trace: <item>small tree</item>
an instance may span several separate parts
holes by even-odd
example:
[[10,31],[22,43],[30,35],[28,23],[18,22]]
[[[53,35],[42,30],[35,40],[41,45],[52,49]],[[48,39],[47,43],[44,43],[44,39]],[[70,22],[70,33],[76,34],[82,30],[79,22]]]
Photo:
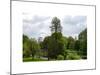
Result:
[[39,52],[37,51],[41,48],[40,47],[36,40],[32,38],[31,40],[30,38],[30,47],[32,58],[33,60],[34,58],[34,56]]
[[70,36],[71,37],[68,37],[67,49],[74,50],[75,45],[75,41],[74,38]]
[[30,48],[29,50],[30,44],[30,39],[27,37],[29,36],[23,35],[23,57],[30,57],[31,53]]

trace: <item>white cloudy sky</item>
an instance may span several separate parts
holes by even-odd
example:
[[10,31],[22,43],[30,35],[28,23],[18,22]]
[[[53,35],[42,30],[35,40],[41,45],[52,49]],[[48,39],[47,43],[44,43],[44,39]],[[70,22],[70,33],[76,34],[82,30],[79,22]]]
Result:
[[[23,21],[23,34],[25,34],[29,36],[30,38],[33,37],[37,39],[39,38],[37,37],[41,37],[39,36],[43,37],[51,35],[50,27],[51,25],[51,21],[53,17],[54,16],[46,16],[38,15],[34,15],[27,13],[23,13],[24,16]],[[78,35],[81,31],[85,29],[87,24],[86,25],[87,19],[87,17],[85,16],[80,16],[76,15],[78,16],[64,15],[66,16],[60,16],[62,17],[55,16],[58,17],[61,21],[61,26],[63,27],[62,32],[64,36],[68,37],[69,36],[73,36],[74,37]]]
[[[29,37],[33,37],[37,39],[37,38],[41,36],[44,37],[50,35],[51,32],[49,26],[50,28],[52,18],[56,16],[57,17],[61,20],[61,24],[63,28],[62,32],[64,36],[73,36],[73,37],[77,36],[80,32],[86,28],[87,24],[87,15],[86,11],[87,7],[79,6],[67,5],[53,4],[37,3],[18,3],[18,5],[17,9],[21,11],[19,12],[22,12],[23,18],[23,34],[25,34],[29,36]],[[17,6],[16,4],[15,6]]]

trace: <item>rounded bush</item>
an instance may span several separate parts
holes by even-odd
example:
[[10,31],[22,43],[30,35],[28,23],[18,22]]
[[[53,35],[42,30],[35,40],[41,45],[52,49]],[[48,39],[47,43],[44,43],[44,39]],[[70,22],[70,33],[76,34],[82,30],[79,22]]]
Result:
[[82,58],[76,53],[69,53],[66,57],[67,60],[78,60]]
[[57,58],[57,60],[64,60],[64,56],[60,55],[58,55]]

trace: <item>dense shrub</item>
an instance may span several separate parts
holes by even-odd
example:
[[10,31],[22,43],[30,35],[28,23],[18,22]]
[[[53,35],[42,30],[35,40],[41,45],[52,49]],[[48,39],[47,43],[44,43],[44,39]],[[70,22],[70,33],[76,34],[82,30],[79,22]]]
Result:
[[67,60],[78,60],[82,58],[76,53],[74,52],[70,53],[68,53],[68,55],[66,57]]
[[60,55],[58,55],[57,58],[57,60],[64,60],[64,56]]

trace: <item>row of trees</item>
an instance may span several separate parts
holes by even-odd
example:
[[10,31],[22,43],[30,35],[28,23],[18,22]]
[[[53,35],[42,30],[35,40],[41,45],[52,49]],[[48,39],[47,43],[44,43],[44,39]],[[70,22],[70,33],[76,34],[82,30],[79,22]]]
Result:
[[39,56],[40,46],[37,41],[33,38],[29,39],[29,37],[25,35],[23,35],[23,57],[32,57],[34,60],[34,56],[37,55]]
[[[86,29],[80,33],[78,37],[79,39],[74,38],[70,36],[70,37],[61,36],[63,35],[60,33],[54,33],[50,36],[45,37],[45,38],[43,42],[41,42],[42,44],[41,43],[41,48],[47,51],[48,53],[48,59],[51,59],[49,58],[54,59],[58,59],[56,58],[60,55],[61,56],[62,55],[64,59],[71,59],[71,58],[67,58],[67,56],[71,54],[73,58],[72,58],[73,60],[74,58],[77,59],[74,55],[75,55],[79,58],[82,59],[80,58],[86,59],[87,57],[87,40],[86,36],[87,38],[86,32],[87,30]],[[55,37],[55,36],[57,36],[56,40]]]
[[23,35],[23,57],[32,57],[34,60],[34,57],[38,57],[38,58],[42,57],[46,56],[45,57],[49,59],[47,60],[58,60],[73,59],[83,59],[81,58],[86,59],[87,57],[87,29],[83,30],[78,36],[78,40],[77,38],[63,36],[62,31],[62,27],[60,21],[57,17],[54,17],[51,22],[51,27],[50,25],[51,31],[51,36],[49,36],[45,37],[43,41],[39,42],[38,42],[34,39],[30,39],[25,35]]

